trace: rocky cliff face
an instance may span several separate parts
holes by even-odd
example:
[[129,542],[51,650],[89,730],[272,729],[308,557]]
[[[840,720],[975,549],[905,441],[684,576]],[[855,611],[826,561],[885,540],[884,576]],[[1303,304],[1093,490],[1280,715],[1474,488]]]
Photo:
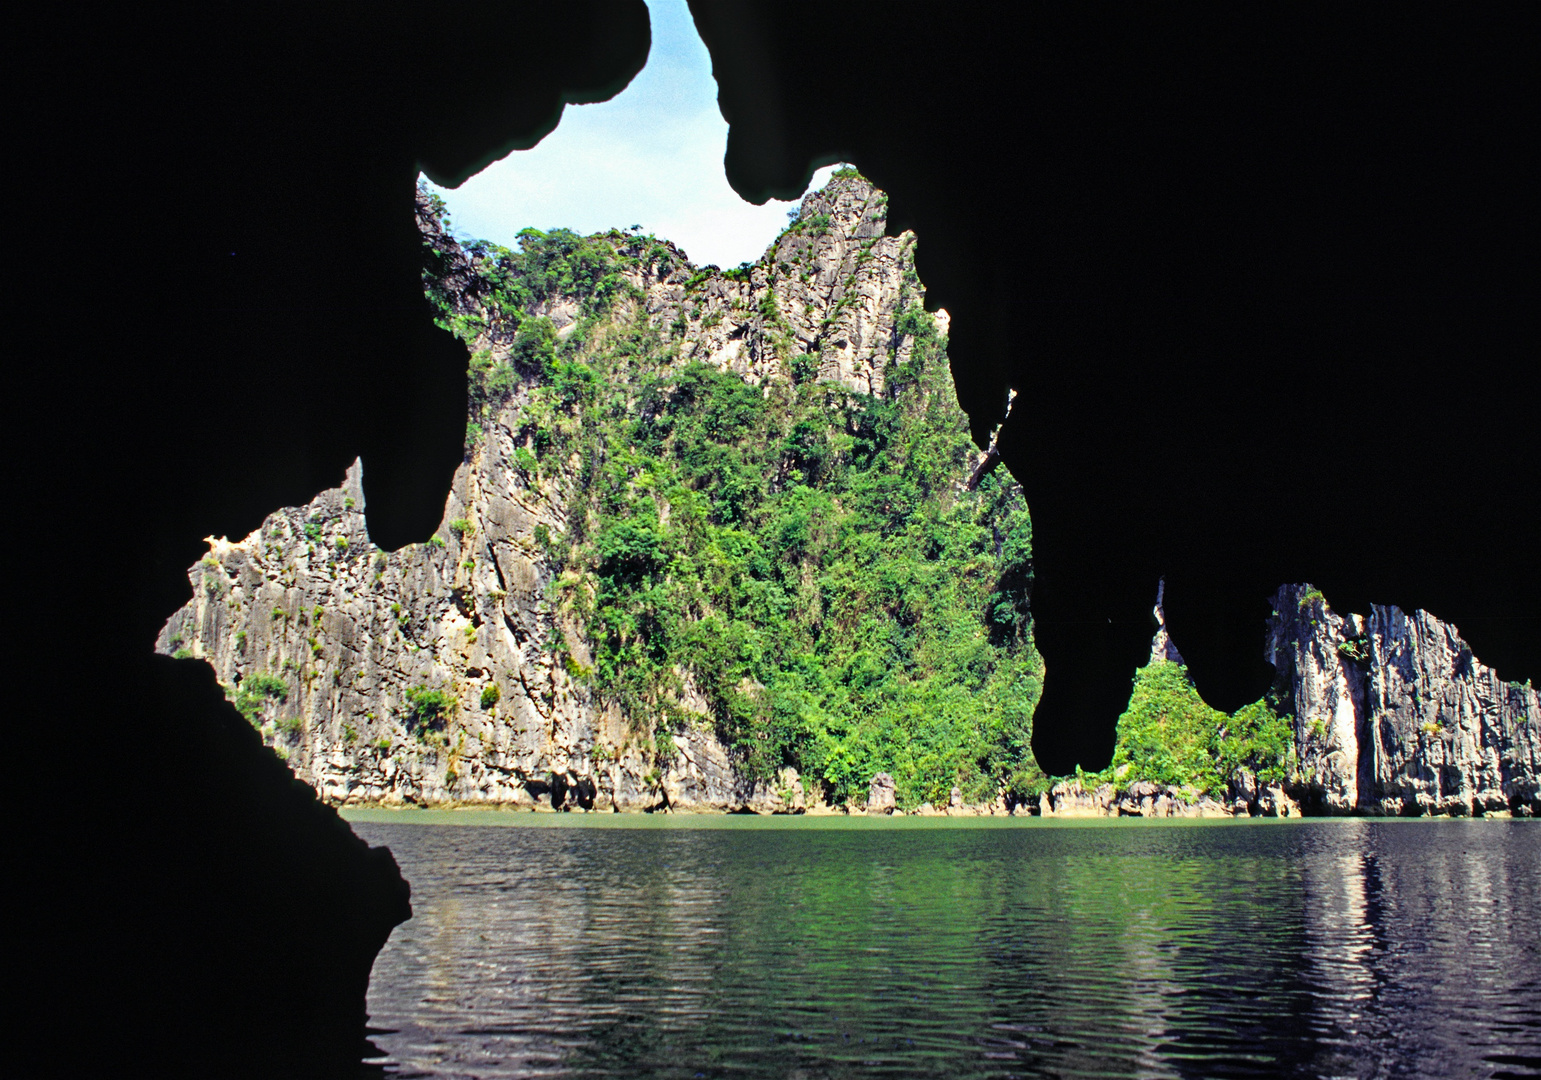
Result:
[[1410,616],[1395,606],[1374,605],[1368,617],[1333,613],[1321,593],[1308,585],[1283,586],[1274,598],[1264,654],[1278,671],[1286,703],[1295,716],[1300,796],[1309,810],[1379,814],[1478,814],[1498,812],[1541,813],[1541,699],[1533,685],[1506,682],[1475,658],[1455,628],[1420,610]]
[[[477,433],[454,480],[441,525],[429,542],[387,553],[374,547],[366,531],[360,465],[306,506],[278,510],[242,541],[210,538],[210,552],[190,573],[194,598],[167,621],[156,649],[209,662],[235,702],[299,776],[331,803],[446,803],[595,808],[803,809],[813,803],[793,769],[769,782],[750,785],[734,771],[728,751],[704,724],[674,737],[675,754],[664,763],[615,706],[599,703],[582,675],[592,661],[581,622],[547,595],[555,574],[546,539],[565,530],[575,461],[554,469],[533,468],[521,418],[530,396],[518,384],[478,415]],[[859,393],[880,393],[890,366],[906,361],[913,339],[895,328],[900,314],[920,307],[923,293],[913,269],[914,236],[884,237],[886,197],[860,177],[844,177],[805,200],[800,218],[754,266],[734,273],[693,267],[675,247],[649,238],[611,234],[627,287],[617,319],[640,319],[688,360],[702,360],[756,385],[797,365]],[[485,362],[508,363],[519,342],[501,330],[477,267],[422,199],[418,223],[443,264],[434,284],[447,310],[470,321],[469,345]],[[524,315],[549,318],[559,339],[575,331],[584,300],[560,293],[534,301]]]

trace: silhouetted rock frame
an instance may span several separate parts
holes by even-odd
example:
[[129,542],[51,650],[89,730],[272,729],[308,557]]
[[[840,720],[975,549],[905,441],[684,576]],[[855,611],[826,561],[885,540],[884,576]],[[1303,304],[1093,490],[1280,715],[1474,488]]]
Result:
[[[1505,680],[1535,676],[1541,645],[1534,371],[1537,207],[1523,162],[1536,122],[1537,15],[1524,7],[1043,4],[998,8],[836,0],[694,0],[729,119],[728,178],[749,199],[797,194],[814,164],[848,159],[891,195],[889,230],[914,229],[930,303],[951,311],[954,373],[982,449],[1020,391],[997,445],[1035,513],[1037,636],[1049,666],[1036,750],[1050,772],[1105,761],[1129,675],[1148,649],[1148,582],[1166,574],[1169,623],[1206,699],[1230,709],[1267,685],[1255,640],[1279,580],[1314,580],[1347,611],[1379,602],[1440,613]],[[271,758],[202,668],[150,656],[156,629],[187,596],[184,573],[207,535],[243,535],[274,507],[303,503],[363,455],[374,539],[391,548],[430,534],[462,449],[464,350],[427,321],[411,209],[417,171],[450,185],[552,129],[564,103],[609,97],[642,67],[650,34],[641,0],[461,3],[311,4],[276,12],[237,8],[29,8],[13,28],[17,175],[13,263],[10,536],[22,552],[14,578],[10,773],[20,782],[12,879],[24,895],[7,958],[21,997],[11,1066],[25,1075],[343,1075],[356,1069],[369,960],[408,906],[399,875]]]

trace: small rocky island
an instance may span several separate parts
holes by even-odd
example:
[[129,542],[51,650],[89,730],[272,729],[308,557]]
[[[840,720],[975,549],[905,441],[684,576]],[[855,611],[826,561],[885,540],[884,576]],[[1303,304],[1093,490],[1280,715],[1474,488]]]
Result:
[[1503,682],[1433,615],[1377,605],[1368,616],[1340,616],[1307,584],[1281,588],[1264,638],[1278,678],[1271,696],[1228,717],[1201,702],[1164,627],[1136,681],[1111,765],[1099,774],[1046,778],[1030,757],[1031,716],[1044,668],[1030,641],[1030,521],[1018,487],[971,445],[946,367],[946,313],[925,313],[911,234],[884,236],[886,197],[850,170],[814,194],[760,261],[731,271],[695,266],[668,242],[622,230],[594,237],[526,231],[520,253],[454,238],[431,194],[418,196],[427,293],[470,353],[467,449],[434,536],[393,553],[376,549],[367,534],[361,465],[305,506],[278,509],[244,540],[216,539],[190,573],[194,597],[165,623],[157,651],[209,662],[235,706],[324,800],[340,805],[477,805],[550,810],[1189,816],[1336,814],[1538,814],[1541,703],[1533,686]]

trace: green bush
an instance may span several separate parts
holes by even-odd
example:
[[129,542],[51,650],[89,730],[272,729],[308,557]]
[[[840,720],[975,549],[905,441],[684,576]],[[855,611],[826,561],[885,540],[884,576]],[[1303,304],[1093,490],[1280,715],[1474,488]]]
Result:
[[254,724],[266,701],[286,702],[289,690],[287,683],[277,676],[262,672],[256,672],[247,677],[238,684],[233,700],[238,711]]
[[280,701],[287,701],[288,685],[279,677],[259,672],[248,677],[242,684],[243,688],[269,699]]
[[1137,671],[1127,711],[1118,720],[1116,744],[1111,766],[1097,779],[1117,779],[1121,787],[1142,780],[1195,790],[1217,796],[1224,795],[1232,774],[1245,766],[1263,783],[1284,783],[1292,773],[1294,762],[1293,725],[1267,698],[1250,704],[1229,716],[1208,706],[1199,696],[1184,665],[1159,660]]
[[499,702],[501,695],[500,687],[496,683],[492,683],[482,689],[480,696],[480,705],[483,710],[488,710],[492,708]]
[[1190,786],[1204,792],[1218,789],[1222,779],[1211,751],[1211,742],[1226,716],[1204,703],[1193,686],[1183,665],[1159,660],[1137,672],[1127,710],[1119,717],[1112,767],[1116,776],[1127,765],[1120,778],[1125,784],[1143,780],[1165,785]]
[[1292,718],[1280,714],[1275,704],[1266,698],[1239,709],[1220,729],[1213,744],[1213,751],[1222,779],[1229,777],[1240,767],[1247,767],[1264,784],[1282,784],[1289,780],[1296,761]]
[[445,691],[424,686],[407,688],[405,694],[409,724],[419,728],[439,728],[453,715],[456,703],[454,697]]

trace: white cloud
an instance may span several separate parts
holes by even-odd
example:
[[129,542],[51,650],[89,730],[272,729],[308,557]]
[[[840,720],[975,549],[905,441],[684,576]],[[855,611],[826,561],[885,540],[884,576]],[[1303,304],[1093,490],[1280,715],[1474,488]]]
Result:
[[[512,246],[520,228],[568,227],[584,234],[635,224],[680,246],[695,263],[729,267],[757,259],[786,223],[790,202],[771,201],[758,207],[744,201],[728,186],[722,165],[728,127],[718,111],[709,55],[696,33],[684,0],[649,0],[654,42],[646,68],[620,95],[608,102],[567,108],[557,129],[533,149],[511,153],[454,189],[434,188],[447,202],[456,232]],[[813,188],[827,182],[832,166],[815,173]]]

